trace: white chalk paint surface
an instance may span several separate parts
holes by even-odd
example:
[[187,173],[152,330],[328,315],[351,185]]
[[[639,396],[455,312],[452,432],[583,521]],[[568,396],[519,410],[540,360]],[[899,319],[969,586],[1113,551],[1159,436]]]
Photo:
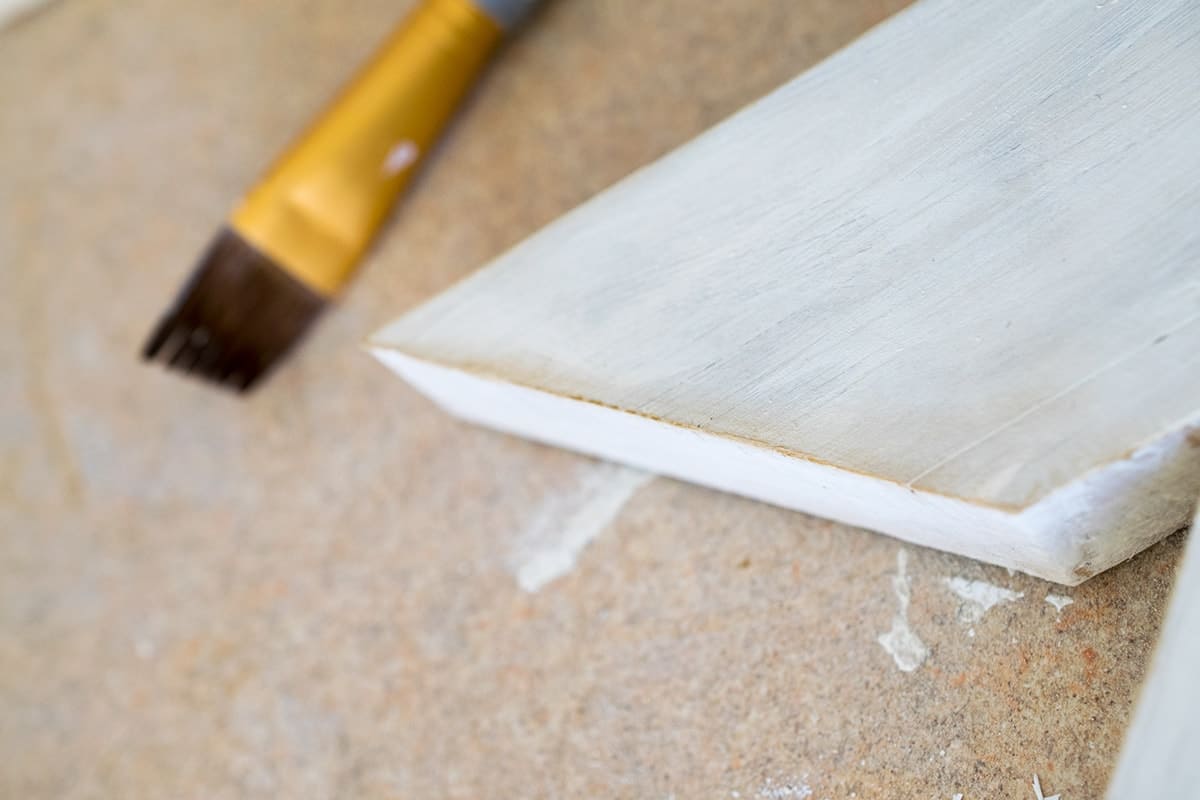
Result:
[[1072,585],[1128,558],[1186,523],[1200,494],[1200,451],[1186,440],[1200,424],[1200,289],[1196,271],[1200,116],[1200,4],[1193,0],[1120,0],[1098,12],[1088,0],[923,0],[738,114],[603,192],[376,334],[369,345],[382,360],[448,410],[472,422],[957,553]]
[[1073,599],[1069,596],[1050,593],[1045,596],[1045,601],[1056,608],[1057,612],[1061,613],[1063,608],[1074,603]]
[[1014,601],[1023,597],[1023,593],[1014,591],[980,580],[970,580],[960,577],[953,577],[945,580],[946,585],[961,601],[958,611],[958,619],[965,624],[971,624],[980,620],[988,610],[1000,604]]
[[571,571],[581,551],[612,522],[635,492],[654,478],[652,474],[609,463],[597,463],[581,468],[575,485],[566,492],[548,497],[535,512],[519,537],[509,561],[509,566],[521,588],[531,593]]
[[907,575],[907,551],[901,548],[897,553],[897,573],[892,579],[892,584],[898,600],[898,609],[893,618],[891,630],[878,636],[878,642],[892,657],[899,669],[906,672],[915,671],[928,657],[929,651],[926,645],[910,628],[908,620],[908,611],[911,593],[911,580]]

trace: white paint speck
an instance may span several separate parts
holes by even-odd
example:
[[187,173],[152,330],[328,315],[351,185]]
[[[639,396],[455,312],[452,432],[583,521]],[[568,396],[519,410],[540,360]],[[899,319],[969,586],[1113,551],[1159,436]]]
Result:
[[397,174],[415,163],[419,156],[419,150],[416,144],[408,140],[404,140],[393,146],[385,158],[383,165],[383,170],[386,175],[392,176]]
[[956,793],[952,796],[952,800],[963,800],[963,794],[961,793]]
[[612,522],[633,494],[652,479],[653,475],[614,464],[602,463],[588,466],[572,491],[548,498],[535,513],[518,539],[518,544],[510,559],[510,566],[520,587],[531,594],[571,570],[583,549]]
[[148,660],[154,657],[157,652],[157,648],[153,640],[145,636],[140,636],[135,639],[134,646],[134,650],[137,657],[143,660]]
[[987,611],[996,605],[1014,601],[1023,597],[1023,593],[1013,591],[981,580],[970,580],[960,577],[945,578],[946,585],[961,601],[958,611],[958,619],[965,624],[971,624],[979,621]]
[[796,798],[796,800],[803,800],[812,796],[813,791],[807,783],[807,774],[802,781],[794,778],[777,783],[769,776],[758,791],[758,797],[767,800],[786,800],[790,798]]
[[908,622],[908,610],[911,592],[911,581],[906,573],[907,565],[907,553],[903,548],[897,551],[897,573],[892,579],[892,585],[898,599],[898,609],[893,618],[891,629],[886,633],[879,635],[877,639],[880,644],[891,656],[900,670],[906,672],[914,671],[928,658],[929,652],[925,644],[911,629]]
[[1038,775],[1034,772],[1032,784],[1036,800],[1060,800],[1061,796],[1059,793],[1048,797],[1043,795]]
[[1049,593],[1045,596],[1045,601],[1055,607],[1056,611],[1061,613],[1063,608],[1074,603],[1073,597]]

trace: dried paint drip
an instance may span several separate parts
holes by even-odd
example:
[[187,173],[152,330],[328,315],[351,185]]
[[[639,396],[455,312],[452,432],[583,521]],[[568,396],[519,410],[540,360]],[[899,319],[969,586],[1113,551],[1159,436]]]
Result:
[[1049,593],[1045,598],[1045,602],[1055,607],[1056,611],[1060,613],[1066,606],[1074,603],[1074,599],[1068,596]]
[[907,566],[907,552],[901,548],[897,554],[897,573],[892,579],[892,584],[898,599],[898,610],[893,618],[891,630],[878,636],[877,641],[892,657],[899,669],[906,672],[914,671],[928,658],[929,652],[927,647],[923,642],[911,629],[908,622],[908,613],[911,591],[911,581],[906,574]]
[[1036,800],[1060,800],[1061,796],[1059,793],[1048,797],[1043,795],[1043,793],[1038,775],[1034,772],[1032,784]]
[[550,497],[542,504],[518,539],[518,545],[510,560],[510,567],[522,589],[532,593],[571,570],[583,549],[612,522],[633,494],[652,479],[654,475],[612,464],[589,465],[581,473],[576,487],[567,493]]
[[945,580],[946,586],[962,601],[959,606],[957,615],[960,622],[964,624],[972,624],[979,621],[987,611],[997,605],[1021,599],[1024,594],[983,581],[953,577]]

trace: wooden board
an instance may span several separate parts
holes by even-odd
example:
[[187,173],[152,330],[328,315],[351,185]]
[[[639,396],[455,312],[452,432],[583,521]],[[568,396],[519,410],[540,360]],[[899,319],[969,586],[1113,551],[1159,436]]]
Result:
[[1192,538],[1178,571],[1172,600],[1156,649],[1150,674],[1142,690],[1134,720],[1127,733],[1124,748],[1107,795],[1112,800],[1131,798],[1152,798],[1156,800],[1184,800],[1195,797],[1200,781],[1200,688],[1195,676],[1200,668],[1200,571],[1200,547],[1195,540],[1195,532],[1200,529],[1200,516],[1192,524]]
[[925,0],[734,117],[558,220],[475,275],[379,332],[371,344],[381,358],[450,411],[484,424],[1073,584],[1128,557],[1185,523],[1200,487],[1200,451],[1189,438],[1200,418],[1200,6],[1181,0],[1087,4]]

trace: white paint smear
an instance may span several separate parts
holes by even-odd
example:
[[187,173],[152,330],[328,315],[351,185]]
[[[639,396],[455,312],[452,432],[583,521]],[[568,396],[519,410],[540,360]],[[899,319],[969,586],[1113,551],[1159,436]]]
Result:
[[955,577],[944,580],[947,587],[962,600],[958,610],[958,619],[965,624],[971,624],[980,620],[988,610],[999,604],[1010,602],[1022,598],[1024,594],[983,581]]
[[908,622],[908,612],[911,590],[911,581],[906,574],[907,564],[907,552],[901,548],[897,554],[897,573],[892,579],[892,584],[898,599],[898,610],[893,619],[891,630],[878,636],[878,642],[893,658],[898,668],[903,671],[910,672],[918,668],[928,657],[929,651],[925,644],[911,629]]
[[769,800],[787,800],[793,798],[800,800],[811,797],[813,791],[806,782],[807,775],[804,780],[793,779],[779,783],[768,777],[757,793],[759,798],[765,798]]
[[1045,598],[1045,601],[1055,607],[1058,612],[1061,613],[1063,608],[1074,603],[1073,598],[1063,595],[1048,593]]
[[415,143],[405,140],[393,146],[386,156],[383,166],[383,170],[386,175],[392,176],[406,169],[417,161],[420,153]]
[[510,560],[510,566],[520,587],[531,594],[571,570],[583,549],[612,522],[633,494],[653,478],[651,474],[612,464],[603,463],[589,466],[582,473],[576,486],[568,492],[550,497],[542,504],[518,539],[517,547]]
[[1043,795],[1038,775],[1034,772],[1032,784],[1036,800],[1060,800],[1061,795],[1057,794],[1047,797]]

